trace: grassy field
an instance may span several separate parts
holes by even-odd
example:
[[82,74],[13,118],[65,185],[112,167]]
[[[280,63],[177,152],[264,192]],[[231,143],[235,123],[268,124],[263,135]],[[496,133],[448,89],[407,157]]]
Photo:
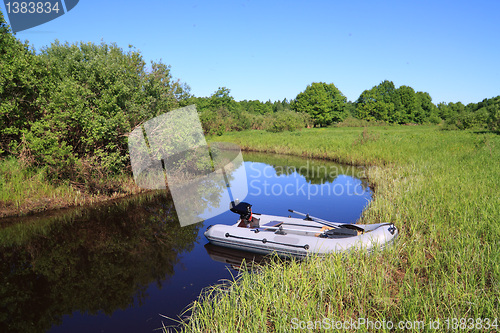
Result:
[[96,181],[107,181],[119,184],[120,191],[110,194],[95,193],[91,194],[71,186],[68,181],[56,183],[47,179],[42,169],[32,170],[24,167],[19,161],[14,158],[0,159],[0,218],[10,216],[20,216],[43,211],[66,207],[86,205],[141,192],[130,176],[118,176],[114,179],[110,180],[106,179]]
[[193,315],[182,329],[192,332],[282,332],[308,329],[315,331],[327,330],[339,321],[355,321],[339,327],[343,330],[394,331],[400,323],[416,331],[447,331],[456,329],[485,328],[496,332],[494,324],[500,325],[500,198],[500,136],[490,133],[442,131],[437,127],[395,126],[396,127],[310,129],[299,132],[273,134],[259,131],[232,133],[214,139],[238,143],[243,149],[271,152],[326,159],[349,164],[370,166],[367,170],[370,183],[375,187],[374,199],[362,217],[363,223],[394,222],[401,232],[395,247],[370,255],[360,254],[344,256],[332,255],[325,258],[311,258],[302,262],[276,260],[257,273],[242,273],[235,282],[230,282],[208,289],[192,307]]

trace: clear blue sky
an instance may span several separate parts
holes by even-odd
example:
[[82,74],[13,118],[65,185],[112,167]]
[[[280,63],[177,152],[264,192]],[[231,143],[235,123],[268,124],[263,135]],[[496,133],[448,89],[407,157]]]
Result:
[[[130,43],[140,50],[145,60],[160,60],[171,65],[173,75],[189,85],[196,96],[209,96],[220,86],[228,87],[236,100],[250,99],[273,100],[292,99],[310,83],[322,81],[335,84],[349,100],[356,100],[363,90],[368,89],[386,79],[393,81],[396,86],[407,85],[418,91],[429,92],[435,103],[461,101],[465,104],[500,95],[500,1],[437,1],[250,1],[111,1],[81,0],[75,8],[63,16],[42,25],[16,34],[19,39],[28,41],[38,50],[57,39],[63,42],[115,42],[126,50]],[[5,14],[3,1],[0,6]]]

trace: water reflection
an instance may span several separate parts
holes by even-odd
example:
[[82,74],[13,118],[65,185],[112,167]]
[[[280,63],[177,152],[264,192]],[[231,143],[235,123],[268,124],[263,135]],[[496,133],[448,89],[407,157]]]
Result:
[[260,265],[264,264],[269,261],[269,256],[262,255],[245,251],[218,246],[210,243],[207,243],[204,247],[211,259],[215,261],[220,262],[231,267],[234,271],[239,271],[243,269],[251,269],[253,265]]
[[290,176],[297,174],[301,176],[310,184],[322,184],[334,181],[339,175],[348,176],[361,180],[361,185],[365,191],[368,187],[364,167],[358,167],[338,164],[333,162],[307,159],[294,156],[268,154],[252,152],[247,152],[244,159],[256,163],[263,163],[269,167],[273,168],[276,176]]
[[125,309],[136,304],[146,303],[148,285],[154,282],[161,286],[172,275],[180,253],[192,251],[202,224],[181,228],[175,216],[172,203],[163,193],[144,198],[126,201],[79,212],[70,217],[66,216],[54,219],[48,227],[51,233],[26,235],[21,245],[13,244],[0,247],[0,332],[45,332],[52,326],[61,322],[62,315],[79,311],[83,313],[95,314],[99,312],[110,314],[119,309]]

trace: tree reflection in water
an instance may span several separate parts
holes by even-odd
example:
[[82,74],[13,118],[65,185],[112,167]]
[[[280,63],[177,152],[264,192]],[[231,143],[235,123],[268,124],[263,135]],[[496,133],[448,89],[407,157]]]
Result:
[[[165,279],[172,275],[180,253],[192,250],[202,223],[180,228],[172,202],[163,192],[88,209],[82,209],[52,219],[50,223],[44,225],[45,230],[24,236],[20,243],[1,246],[0,253],[0,332],[45,332],[53,325],[61,322],[61,316],[77,311],[94,314],[100,311],[109,314],[118,309],[124,309],[133,305],[134,301],[140,304],[147,298],[146,289],[149,284],[156,281],[160,286]],[[23,222],[29,224],[29,218]]]

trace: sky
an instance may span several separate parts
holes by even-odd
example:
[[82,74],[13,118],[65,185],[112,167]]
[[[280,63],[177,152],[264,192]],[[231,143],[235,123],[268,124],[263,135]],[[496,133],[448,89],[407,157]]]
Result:
[[[409,1],[251,1],[178,1],[80,0],[78,5],[64,15],[42,25],[17,33],[16,37],[23,41],[27,40],[37,51],[56,41],[74,43],[80,42],[115,43],[126,51],[131,44],[140,51],[145,61],[160,61],[171,66],[173,76],[188,84],[194,96],[209,96],[220,87],[228,87],[236,100],[274,100],[293,99],[312,82],[333,83],[350,101],[355,101],[364,90],[369,89],[385,80],[393,81],[396,86],[405,85],[430,94],[434,103],[460,101],[465,104],[500,95],[500,0]],[[6,9],[2,1],[0,8],[5,15]]]

